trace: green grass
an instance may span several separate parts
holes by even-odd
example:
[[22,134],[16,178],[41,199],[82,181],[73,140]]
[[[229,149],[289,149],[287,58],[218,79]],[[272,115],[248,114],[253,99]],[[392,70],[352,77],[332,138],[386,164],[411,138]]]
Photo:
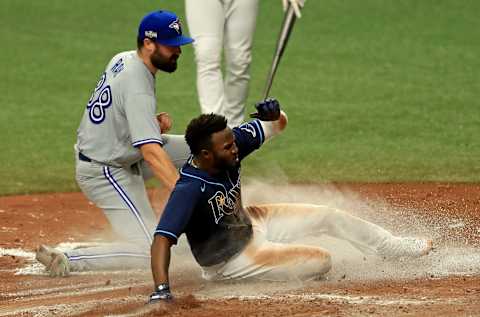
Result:
[[[480,39],[478,35],[480,2],[464,0],[368,0],[362,1],[308,0],[302,19],[298,21],[279,69],[271,93],[280,100],[290,119],[287,131],[244,162],[244,174],[276,179],[280,177],[299,182],[345,181],[439,181],[478,182],[480,178],[478,160],[480,149],[473,137],[480,135],[480,107],[478,95],[480,84]],[[74,180],[73,147],[80,118],[90,93],[109,59],[117,52],[134,48],[138,22],[145,13],[160,7],[175,11],[184,17],[183,1],[45,1],[1,0],[0,5],[0,39],[3,45],[0,55],[0,67],[4,73],[0,87],[0,163],[0,194],[77,190]],[[174,132],[181,134],[189,119],[199,113],[195,84],[195,70],[192,47],[185,47],[177,73],[157,75],[157,92],[159,109],[170,112],[174,119]],[[261,96],[282,18],[279,0],[261,1],[254,47],[249,105],[253,105]]]

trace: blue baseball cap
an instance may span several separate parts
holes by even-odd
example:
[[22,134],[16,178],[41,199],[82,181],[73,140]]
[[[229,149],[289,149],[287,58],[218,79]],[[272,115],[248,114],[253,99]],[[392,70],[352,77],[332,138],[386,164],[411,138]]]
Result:
[[165,11],[156,11],[148,14],[143,18],[139,26],[138,35],[138,39],[141,40],[148,38],[163,45],[172,46],[180,46],[192,43],[194,39],[182,35],[182,31],[181,24],[177,16],[173,12]]

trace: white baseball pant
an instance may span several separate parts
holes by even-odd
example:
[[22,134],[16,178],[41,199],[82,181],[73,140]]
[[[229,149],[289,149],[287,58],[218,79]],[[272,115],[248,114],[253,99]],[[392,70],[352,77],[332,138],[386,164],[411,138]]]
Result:
[[[88,199],[98,207],[102,209],[110,224],[114,233],[118,236],[118,241],[97,246],[74,249],[66,252],[71,271],[100,270],[106,270],[140,268],[148,268],[150,264],[150,246],[152,241],[153,233],[157,223],[154,212],[148,198],[145,186],[145,180],[153,177],[153,173],[143,160],[138,163],[128,167],[117,167],[109,166],[96,162],[86,162],[78,159],[78,153],[76,153],[76,179],[79,186]],[[190,152],[183,135],[162,135],[165,142],[163,148],[168,154],[177,168],[183,166],[189,156]]]
[[395,238],[392,234],[379,226],[351,215],[343,211],[325,206],[306,204],[267,204],[256,206],[247,207],[246,210],[252,220],[253,230],[253,238],[243,251],[226,262],[209,267],[203,267],[203,277],[208,280],[217,280],[250,278],[273,281],[304,280],[320,276],[331,269],[331,254],[321,247],[289,243],[308,236],[319,236],[324,234],[345,240],[361,251],[367,253],[377,253],[390,239]]
[[[202,113],[215,113],[223,115],[227,118],[229,127],[239,126],[244,120],[245,102],[247,97],[250,77],[249,70],[251,59],[252,41],[255,28],[258,9],[258,0],[185,0],[186,14],[190,35],[196,40],[193,44],[197,66],[197,87],[200,105]],[[221,67],[222,49],[225,53],[225,79],[223,79]]]

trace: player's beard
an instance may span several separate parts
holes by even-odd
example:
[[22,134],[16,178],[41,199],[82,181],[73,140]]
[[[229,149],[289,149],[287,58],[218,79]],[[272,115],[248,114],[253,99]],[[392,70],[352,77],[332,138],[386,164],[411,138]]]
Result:
[[215,154],[214,153],[215,167],[216,169],[220,171],[227,170],[238,167],[240,163],[239,164],[238,156],[234,159],[228,159],[224,157],[218,156]]
[[175,71],[177,67],[177,60],[179,56],[180,55],[174,54],[173,54],[168,58],[160,54],[157,48],[151,56],[150,58],[152,65],[158,69],[166,72],[171,73]]

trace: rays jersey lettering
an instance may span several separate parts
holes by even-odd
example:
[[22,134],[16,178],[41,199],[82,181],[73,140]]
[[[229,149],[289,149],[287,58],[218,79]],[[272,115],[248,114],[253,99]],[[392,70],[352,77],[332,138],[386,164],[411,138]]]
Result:
[[[168,201],[154,235],[159,234],[171,239],[174,244],[182,233],[186,233],[192,252],[198,263],[203,266],[208,266],[217,264],[229,258],[243,249],[251,238],[253,231],[251,221],[243,209],[241,199],[241,189],[240,166],[232,168],[217,175],[210,175],[205,171],[195,168],[188,161],[181,170],[179,179]],[[238,149],[240,161],[256,149],[260,147],[264,140],[264,133],[259,120],[254,121],[232,129]]]
[[238,177],[236,184],[231,189],[227,191],[227,195],[222,191],[218,191],[207,201],[211,207],[214,218],[215,223],[218,224],[221,219],[226,215],[231,215],[236,212],[237,212],[240,207],[240,201],[241,197],[240,188],[240,178]]

